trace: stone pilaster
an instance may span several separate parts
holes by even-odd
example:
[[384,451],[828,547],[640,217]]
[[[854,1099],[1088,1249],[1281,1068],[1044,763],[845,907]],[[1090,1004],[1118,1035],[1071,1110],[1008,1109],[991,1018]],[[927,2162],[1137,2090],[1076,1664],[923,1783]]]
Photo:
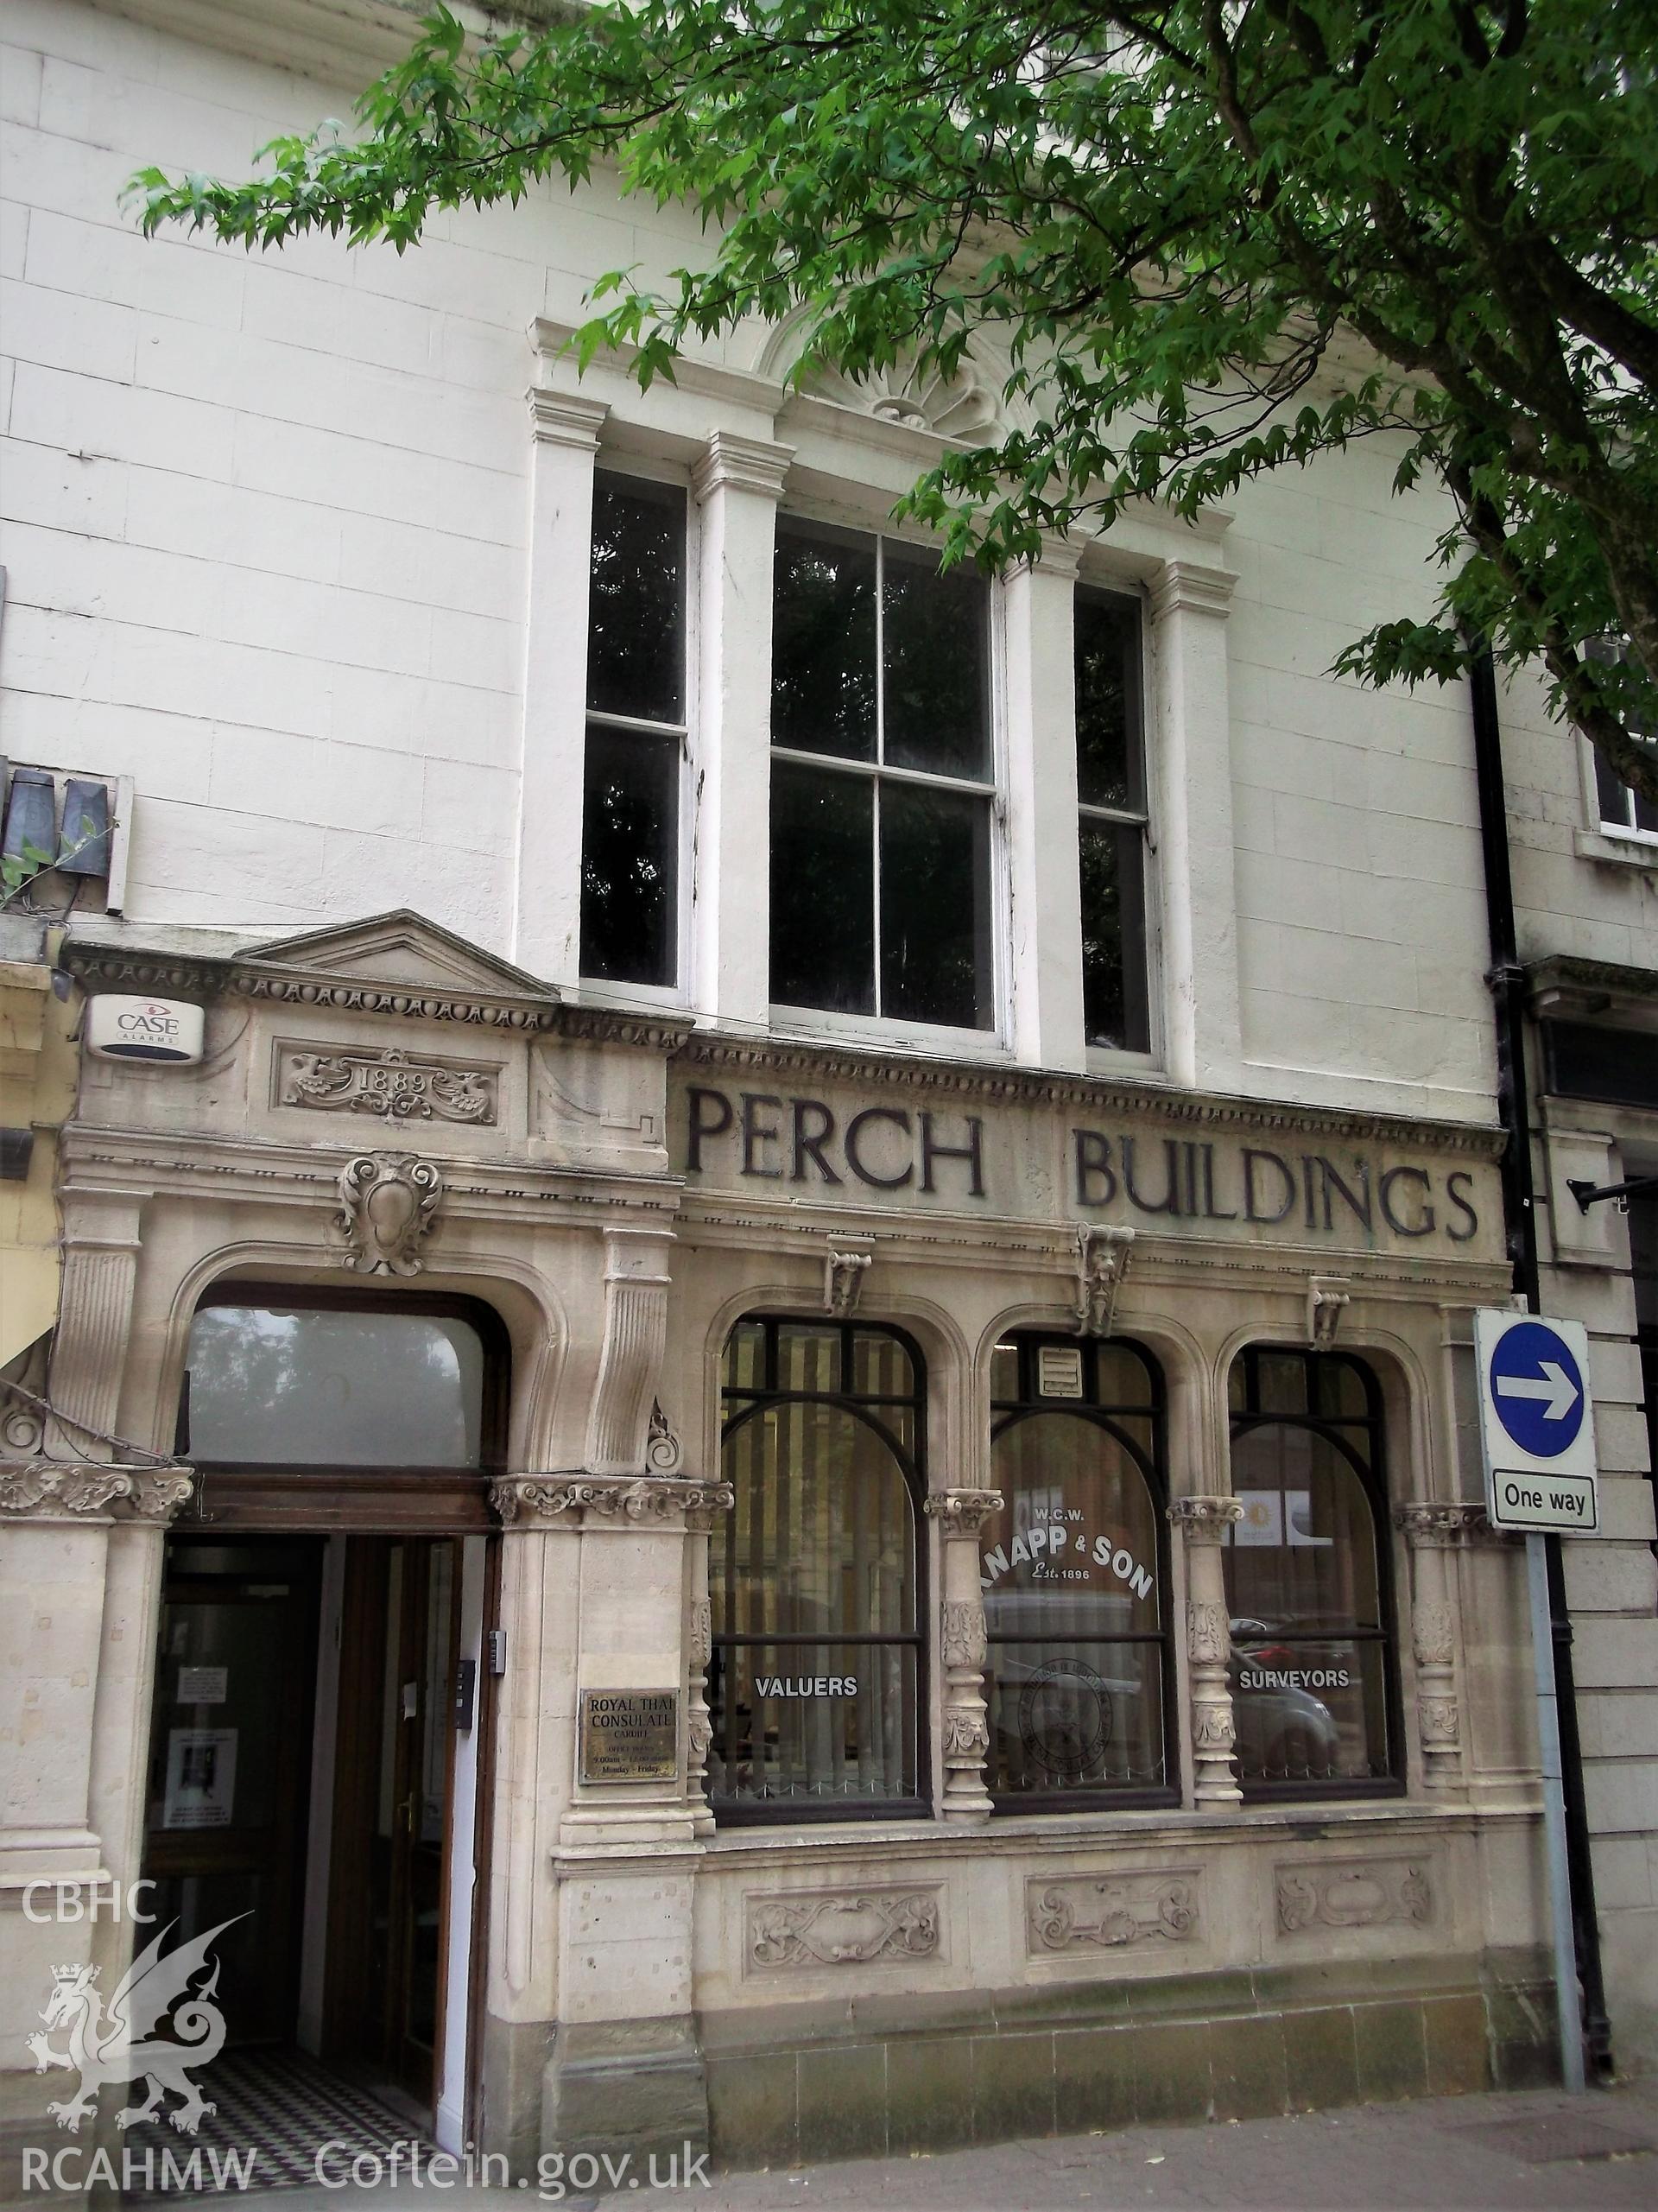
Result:
[[1244,1517],[1242,1501],[1229,1496],[1205,1495],[1174,1499],[1168,1510],[1168,1518],[1183,1539],[1187,1572],[1187,1646],[1189,1671],[1189,1701],[1196,1805],[1224,1810],[1238,1805],[1242,1797],[1234,1765],[1235,1726],[1228,1674],[1231,1655],[1230,1620],[1221,1550],[1225,1532]]
[[1456,1602],[1456,1578],[1450,1555],[1481,1532],[1487,1521],[1484,1505],[1414,1502],[1396,1507],[1393,1518],[1405,1537],[1411,1563],[1411,1631],[1415,1673],[1417,1723],[1425,1787],[1436,1791],[1459,1790],[1465,1780],[1460,1700],[1457,1689],[1457,1651],[1460,1638]]
[[121,1383],[131,1324],[139,1243],[140,1201],[130,1195],[79,1187],[65,1195],[66,1233],[59,1318],[54,1333],[47,1394],[54,1411],[47,1426],[47,1450],[53,1458],[66,1461],[100,1455],[87,1446],[117,1426]]
[[1003,1508],[1003,1493],[993,1490],[949,1490],[927,1495],[924,1510],[939,1525],[940,1535],[940,1657],[943,1673],[942,1727],[944,1792],[940,1811],[943,1819],[957,1822],[982,1822],[992,1810],[984,1778],[989,1733],[984,1685],[987,1631],[980,1583],[978,1538],[986,1521]]

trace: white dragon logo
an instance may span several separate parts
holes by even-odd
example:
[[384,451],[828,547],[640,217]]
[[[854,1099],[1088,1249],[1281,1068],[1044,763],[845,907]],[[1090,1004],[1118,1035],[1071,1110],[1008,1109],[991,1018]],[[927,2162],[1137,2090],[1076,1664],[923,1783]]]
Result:
[[[77,2133],[82,2119],[94,2114],[97,2094],[104,2084],[147,2082],[149,2096],[117,2114],[117,2124],[123,2130],[154,2117],[168,2090],[184,2101],[166,2115],[182,2133],[195,2134],[204,2116],[216,2110],[189,2077],[189,2069],[205,2066],[220,2053],[226,2036],[223,2013],[212,2000],[218,1987],[218,1963],[208,1956],[211,1945],[235,1920],[229,1920],[167,1954],[162,1948],[176,1923],[169,1923],[132,1964],[117,1987],[104,2020],[104,1999],[95,1986],[99,1968],[71,1965],[54,1968],[54,1988],[41,2017],[47,2030],[67,2029],[67,2052],[54,2050],[47,2034],[35,2031],[26,2038],[40,2074],[52,2065],[79,2070],[81,2079],[75,2097],[48,2102],[47,2109],[60,2126]],[[194,1993],[189,1984],[211,1967],[210,1978]],[[164,2022],[177,2041],[149,2032]]]

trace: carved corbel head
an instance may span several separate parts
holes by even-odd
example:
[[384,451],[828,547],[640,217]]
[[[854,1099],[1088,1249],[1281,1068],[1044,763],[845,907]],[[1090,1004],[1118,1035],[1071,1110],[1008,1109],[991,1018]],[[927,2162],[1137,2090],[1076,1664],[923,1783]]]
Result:
[[1077,1334],[1104,1340],[1111,1335],[1117,1297],[1128,1270],[1136,1233],[1131,1226],[1082,1223],[1076,1227],[1076,1280],[1075,1310]]

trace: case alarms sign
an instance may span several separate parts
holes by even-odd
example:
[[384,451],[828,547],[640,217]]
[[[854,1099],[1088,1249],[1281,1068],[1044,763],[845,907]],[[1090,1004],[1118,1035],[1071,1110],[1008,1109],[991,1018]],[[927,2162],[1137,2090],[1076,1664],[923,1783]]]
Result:
[[1488,1512],[1494,1524],[1513,1530],[1583,1533],[1598,1528],[1598,1480],[1586,1331],[1581,1323],[1547,1320],[1510,1311],[1482,1309],[1473,1315]]

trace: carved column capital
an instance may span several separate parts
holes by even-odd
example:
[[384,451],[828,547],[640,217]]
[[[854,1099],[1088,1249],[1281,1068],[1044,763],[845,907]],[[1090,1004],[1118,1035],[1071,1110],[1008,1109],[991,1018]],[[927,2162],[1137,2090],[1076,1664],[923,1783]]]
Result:
[[1489,1524],[1484,1505],[1414,1501],[1395,1507],[1393,1519],[1413,1550],[1429,1548],[1452,1549],[1464,1542],[1477,1541]]
[[544,386],[530,386],[526,393],[533,440],[537,444],[562,446],[597,454],[600,430],[610,411],[607,404],[583,396],[568,395]]
[[730,1508],[735,1499],[731,1484],[699,1482],[686,1477],[525,1474],[503,1478],[491,1484],[490,1501],[504,1527],[520,1529],[574,1528],[708,1527],[714,1514]]
[[781,498],[787,473],[796,450],[792,447],[715,430],[692,470],[693,491],[699,503],[705,503],[716,491],[727,487],[756,492],[775,501]]
[[117,1519],[164,1531],[193,1497],[195,1486],[194,1471],[187,1467],[133,1473],[132,1488],[123,1499],[116,1501]]
[[938,1521],[945,1536],[977,1536],[988,1520],[1004,1507],[1003,1493],[995,1490],[949,1490],[927,1493],[923,1502],[927,1516]]
[[109,1524],[114,1517],[111,1507],[132,1495],[136,1470],[110,1464],[60,1462],[37,1459],[0,1469],[0,1513],[9,1522],[65,1522],[81,1525]]
[[1173,1499],[1168,1509],[1168,1519],[1181,1531],[1188,1545],[1220,1545],[1226,1530],[1242,1519],[1245,1507],[1237,1497],[1218,1495],[1196,1495]]

